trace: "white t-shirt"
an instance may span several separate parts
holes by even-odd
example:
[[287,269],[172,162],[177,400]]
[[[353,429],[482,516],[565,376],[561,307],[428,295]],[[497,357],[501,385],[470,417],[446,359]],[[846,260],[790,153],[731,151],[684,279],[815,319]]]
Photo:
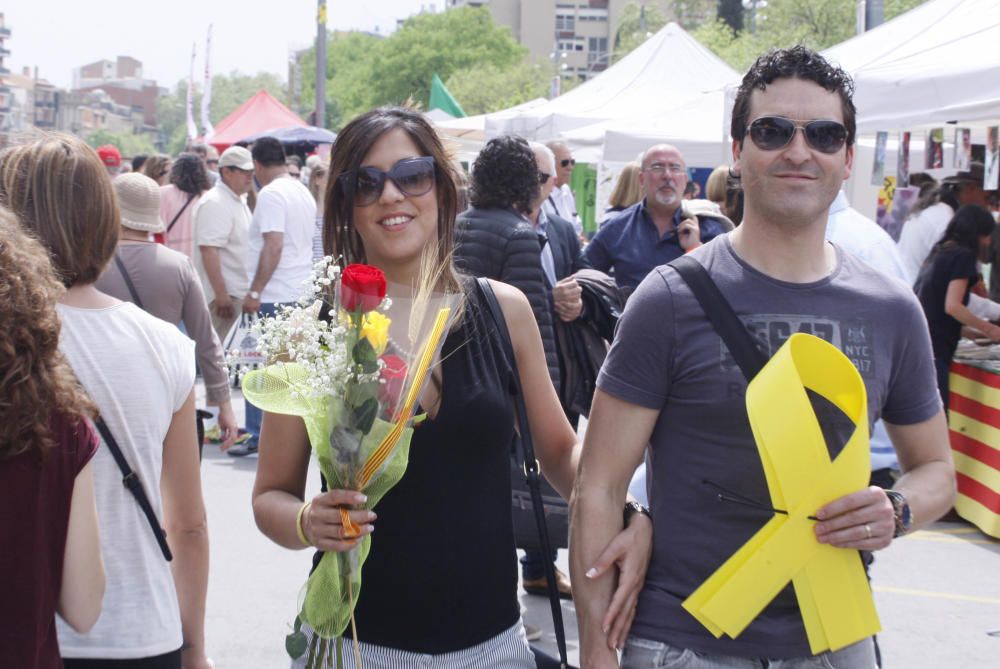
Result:
[[229,295],[242,299],[249,287],[246,266],[249,228],[252,215],[243,198],[237,195],[220,179],[216,186],[203,195],[194,210],[194,248],[193,259],[204,289],[207,302],[215,300],[214,291],[205,271],[199,246],[217,247],[223,281]]
[[558,216],[572,223],[577,234],[582,233],[582,226],[580,218],[577,212],[575,198],[568,184],[564,184],[560,187],[554,188],[548,198],[543,204],[543,208],[548,214]]
[[[104,419],[133,470],[139,475],[155,515],[163,522],[160,486],[164,440],[174,413],[182,407],[194,385],[195,370],[193,345],[177,328],[146,313],[129,302],[102,309],[84,309],[57,305],[62,324],[59,348]],[[103,441],[92,461],[102,554],[108,581],[100,617],[90,633],[79,635],[57,616],[57,630],[62,657],[124,659],[161,655],[179,649],[183,642],[179,607],[172,575],[138,503],[122,483],[121,472]]]
[[251,283],[255,275],[263,245],[263,232],[279,232],[283,234],[283,247],[279,263],[267,284],[261,292],[261,303],[284,303],[297,301],[305,292],[304,282],[308,280],[313,264],[313,240],[316,215],[316,202],[306,187],[298,180],[286,177],[279,177],[262,189],[258,195],[250,227],[247,261],[247,273]]
[[904,222],[898,242],[898,246],[907,274],[907,279],[911,285],[915,282],[921,266],[929,254],[931,249],[941,238],[955,212],[949,205],[940,202],[921,211],[915,216],[908,219]]

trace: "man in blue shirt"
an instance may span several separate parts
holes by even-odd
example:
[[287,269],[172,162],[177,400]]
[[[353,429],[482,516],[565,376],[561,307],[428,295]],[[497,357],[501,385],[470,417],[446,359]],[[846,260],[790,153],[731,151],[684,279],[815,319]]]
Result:
[[700,224],[696,217],[685,218],[682,206],[683,196],[688,180],[686,164],[679,150],[670,144],[654,145],[644,153],[641,161],[640,184],[644,194],[643,200],[625,210],[602,226],[585,250],[585,257],[594,268],[609,273],[611,269],[620,288],[634,289],[653,268],[671,261],[725,231],[725,225],[716,219],[702,218]]

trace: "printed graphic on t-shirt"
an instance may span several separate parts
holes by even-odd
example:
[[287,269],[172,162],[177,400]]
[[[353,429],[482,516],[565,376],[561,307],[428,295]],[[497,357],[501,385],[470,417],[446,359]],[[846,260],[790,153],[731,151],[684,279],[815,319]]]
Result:
[[[760,349],[769,359],[792,334],[800,332],[817,336],[834,345],[848,357],[864,379],[874,379],[875,373],[874,327],[870,321],[861,319],[840,320],[808,315],[766,314],[740,317]],[[725,344],[721,343],[721,367],[723,371],[738,370],[737,365]]]

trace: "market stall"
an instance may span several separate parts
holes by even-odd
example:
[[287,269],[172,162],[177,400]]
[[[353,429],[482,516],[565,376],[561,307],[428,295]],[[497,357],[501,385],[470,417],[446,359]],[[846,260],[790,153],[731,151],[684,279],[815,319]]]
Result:
[[955,505],[956,512],[990,536],[1000,538],[1000,361],[957,358],[952,365],[950,379],[949,422],[950,438],[956,471],[958,493]]

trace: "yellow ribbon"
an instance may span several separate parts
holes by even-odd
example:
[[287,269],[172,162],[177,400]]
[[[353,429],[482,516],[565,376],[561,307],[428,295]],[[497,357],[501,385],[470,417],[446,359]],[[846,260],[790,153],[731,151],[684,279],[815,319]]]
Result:
[[[821,506],[866,487],[870,472],[866,389],[853,363],[834,346],[812,335],[793,334],[748,386],[746,397],[747,410],[774,508],[787,510],[787,515],[777,514],[682,603],[685,609],[718,638],[724,633],[735,639],[792,580],[812,654],[842,648],[879,632],[880,626],[867,579],[857,551],[818,543],[811,517]],[[806,392],[806,387],[830,401],[855,422],[855,430],[840,454],[831,463],[820,426]]]

